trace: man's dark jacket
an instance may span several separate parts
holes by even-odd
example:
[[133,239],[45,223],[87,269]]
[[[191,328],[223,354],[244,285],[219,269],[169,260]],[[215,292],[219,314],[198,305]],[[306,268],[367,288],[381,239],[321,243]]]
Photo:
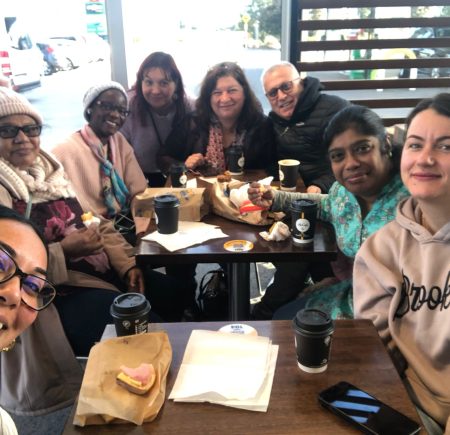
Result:
[[299,172],[306,186],[314,185],[320,187],[323,193],[327,193],[329,189],[335,180],[327,156],[327,150],[323,143],[323,133],[332,116],[350,103],[340,97],[321,93],[323,87],[318,79],[308,76],[303,82],[304,87],[292,117],[288,120],[281,118],[272,111],[269,115],[273,123],[276,134],[277,149],[278,159],[296,159],[301,162]]

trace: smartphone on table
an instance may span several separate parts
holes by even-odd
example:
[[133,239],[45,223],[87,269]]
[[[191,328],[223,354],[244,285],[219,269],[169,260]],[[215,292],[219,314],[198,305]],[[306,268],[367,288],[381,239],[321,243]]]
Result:
[[358,428],[364,433],[374,435],[410,435],[419,433],[421,426],[411,419],[398,411],[380,401],[366,392],[346,382],[340,382],[319,393],[319,400],[320,404],[334,413],[340,416]]

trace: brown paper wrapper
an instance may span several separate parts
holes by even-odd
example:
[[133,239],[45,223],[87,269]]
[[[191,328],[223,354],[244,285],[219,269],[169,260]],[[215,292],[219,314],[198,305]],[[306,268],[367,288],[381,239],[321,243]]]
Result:
[[204,202],[204,188],[176,188],[162,187],[160,188],[147,188],[141,195],[136,195],[133,205],[134,205],[134,215],[138,217],[143,217],[152,218],[154,207],[153,202],[155,196],[166,194],[173,194],[180,200],[179,213],[179,220],[184,221],[200,221],[208,213],[209,209],[208,205]]
[[229,192],[233,189],[238,188],[247,183],[239,181],[233,181],[229,183],[221,183],[216,181],[209,192],[209,199],[211,202],[211,207],[214,214],[218,215],[230,220],[241,222],[253,225],[259,225],[261,226],[270,225],[275,221],[282,219],[284,217],[284,213],[274,213],[267,210],[252,211],[241,214],[239,210],[232,202],[229,198]]
[[[80,426],[113,423],[125,423],[130,422],[140,425],[144,422],[149,422],[155,419],[165,400],[166,380],[172,357],[172,350],[167,334],[163,332],[154,332],[150,333],[114,338],[103,341],[93,347],[90,352],[81,388],[73,424]],[[120,370],[120,366],[137,367],[142,363],[152,363],[156,372],[156,380],[149,392],[141,396],[131,393],[116,383],[116,377]]]

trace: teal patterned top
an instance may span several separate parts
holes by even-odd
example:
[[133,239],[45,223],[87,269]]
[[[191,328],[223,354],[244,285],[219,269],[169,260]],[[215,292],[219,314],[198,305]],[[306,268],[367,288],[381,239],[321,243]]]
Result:
[[372,234],[387,223],[394,219],[398,202],[409,195],[401,180],[399,175],[395,175],[388,184],[384,187],[367,215],[362,219],[361,209],[356,197],[343,186],[337,182],[333,184],[327,195],[299,193],[290,193],[276,190],[272,207],[273,211],[283,211],[288,212],[291,201],[295,199],[312,199],[318,201],[318,218],[332,224],[335,230],[338,248],[348,257],[354,258],[361,244]]
[[[329,190],[328,195],[276,192],[272,207],[274,211],[279,210],[288,211],[292,199],[312,199],[318,201],[318,217],[322,220],[331,223],[335,229],[337,244],[339,248],[345,255],[353,260],[359,248],[366,238],[383,226],[394,219],[398,202],[409,195],[398,174],[382,189],[382,190],[368,214],[362,219],[361,209],[355,196],[336,181]],[[315,308],[329,313],[333,319],[342,318],[353,318],[353,301],[352,280],[348,279],[329,286],[301,296],[305,304],[301,307]],[[303,303],[300,299],[289,304]]]

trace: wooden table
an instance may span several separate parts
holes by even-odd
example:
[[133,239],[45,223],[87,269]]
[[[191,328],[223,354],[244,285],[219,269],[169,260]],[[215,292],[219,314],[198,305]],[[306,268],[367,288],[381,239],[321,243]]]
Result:
[[[138,265],[157,264],[165,265],[172,264],[217,263],[229,263],[229,285],[230,289],[229,310],[231,320],[244,320],[249,318],[250,282],[250,263],[255,262],[293,261],[320,262],[327,262],[336,258],[337,251],[333,227],[327,224],[318,222],[315,235],[314,242],[301,247],[294,245],[291,239],[280,242],[267,242],[258,234],[268,227],[254,226],[229,220],[222,217],[210,214],[202,220],[206,223],[219,226],[230,238],[213,239],[198,245],[172,252],[167,250],[156,242],[142,240],[136,249],[136,260]],[[229,240],[247,240],[253,243],[253,249],[246,252],[230,252],[224,249],[224,243]]]
[[[257,329],[259,335],[271,337],[274,344],[280,345],[270,402],[266,413],[248,411],[205,403],[176,403],[167,399],[156,420],[142,426],[126,425],[108,425],[79,428],[72,425],[73,412],[64,430],[64,435],[81,434],[150,434],[155,435],[196,434],[227,434],[263,435],[316,434],[324,435],[355,434],[360,433],[341,419],[319,405],[317,395],[320,391],[340,381],[345,380],[365,390],[418,422],[420,421],[388,354],[371,322],[363,320],[338,320],[332,346],[330,363],[326,372],[319,374],[309,374],[301,371],[297,366],[291,322],[283,321],[245,322]],[[167,330],[173,351],[173,359],[167,381],[166,397],[168,397],[177,375],[188,339],[193,329],[218,330],[224,322],[204,323],[153,324],[154,330]]]

